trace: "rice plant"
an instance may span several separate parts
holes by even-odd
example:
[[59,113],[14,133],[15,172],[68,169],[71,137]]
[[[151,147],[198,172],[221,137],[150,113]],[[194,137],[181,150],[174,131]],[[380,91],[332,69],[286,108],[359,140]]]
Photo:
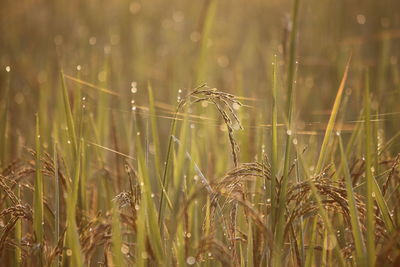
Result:
[[179,0],[168,1],[40,1],[4,1],[0,10],[0,228],[0,266],[335,266],[400,266],[400,145],[399,113],[400,73],[399,4],[395,0],[355,2],[341,0],[330,3],[313,0],[224,1],[220,0],[189,1]]

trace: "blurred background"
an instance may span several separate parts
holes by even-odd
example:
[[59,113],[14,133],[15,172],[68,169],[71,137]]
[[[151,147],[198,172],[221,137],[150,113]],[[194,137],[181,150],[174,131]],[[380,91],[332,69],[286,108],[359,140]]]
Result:
[[[179,89],[187,90],[207,81],[209,86],[247,98],[248,108],[241,115],[244,126],[261,127],[269,122],[271,76],[273,56],[277,55],[280,65],[280,102],[285,101],[285,65],[291,23],[290,19],[292,1],[282,0],[186,1],[182,0],[162,1],[102,1],[98,0],[76,1],[23,0],[19,1],[3,0],[0,11],[0,86],[2,93],[9,87],[9,130],[10,147],[15,147],[19,137],[23,136],[24,142],[33,143],[34,113],[41,112],[43,128],[51,127],[51,123],[56,117],[54,110],[59,103],[57,95],[60,89],[60,71],[81,81],[116,92],[118,96],[103,102],[95,97],[96,91],[68,78],[67,84],[72,94],[80,88],[84,88],[83,93],[88,94],[87,107],[95,113],[113,111],[118,118],[131,110],[132,99],[138,107],[147,105],[147,86],[150,82],[154,89],[156,101],[163,103],[173,110]],[[349,99],[345,116],[348,121],[356,120],[361,108],[362,74],[369,67],[372,81],[371,89],[375,96],[376,105],[385,98],[385,105],[379,107],[379,114],[399,112],[398,106],[393,104],[400,96],[400,70],[398,58],[400,51],[400,3],[394,0],[366,1],[353,1],[337,0],[323,1],[311,0],[300,2],[297,44],[296,122],[300,130],[323,131],[347,60],[352,55],[350,74],[346,89]],[[387,135],[394,126],[391,122],[394,115],[390,114],[385,117]],[[170,121],[161,120],[161,131],[167,135]],[[131,87],[137,88],[137,93],[132,94]]]

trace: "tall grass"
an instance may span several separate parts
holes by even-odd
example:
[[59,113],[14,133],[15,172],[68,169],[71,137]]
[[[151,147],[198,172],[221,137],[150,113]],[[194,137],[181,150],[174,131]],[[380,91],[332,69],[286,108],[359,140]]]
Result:
[[0,23],[0,46],[4,53],[0,57],[0,101],[0,266],[361,266],[398,266],[400,261],[399,238],[400,206],[399,108],[396,102],[399,91],[399,67],[397,3],[353,3],[338,1],[331,5],[320,1],[227,1],[209,0],[197,2],[178,0],[166,3],[160,0],[153,1],[85,2],[61,0],[53,3],[7,2],[2,5],[0,16],[6,23]]

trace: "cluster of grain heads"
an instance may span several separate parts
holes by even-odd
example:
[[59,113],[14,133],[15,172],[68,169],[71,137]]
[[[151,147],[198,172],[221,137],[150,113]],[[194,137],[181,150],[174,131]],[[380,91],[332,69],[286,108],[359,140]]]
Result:
[[[311,174],[304,156],[307,152],[294,145],[295,156],[287,167],[287,181],[285,187],[278,157],[277,101],[272,108],[271,162],[265,152],[261,161],[242,163],[238,160],[240,152],[234,132],[241,127],[233,105],[242,105],[235,96],[203,85],[196,88],[180,99],[171,128],[170,142],[163,174],[160,163],[152,173],[142,135],[135,135],[135,158],[114,149],[107,150],[124,158],[125,178],[120,191],[105,205],[105,212],[94,214],[92,210],[98,203],[96,194],[85,195],[91,181],[82,182],[86,153],[93,153],[94,147],[106,148],[95,143],[77,139],[73,130],[67,132],[67,140],[76,140],[76,147],[69,143],[67,152],[59,153],[59,145],[55,140],[52,157],[43,151],[39,115],[36,119],[36,150],[30,150],[34,160],[16,162],[3,169],[0,178],[1,197],[3,205],[0,216],[4,224],[0,238],[0,250],[3,256],[11,249],[15,252],[12,261],[20,265],[89,266],[99,262],[111,266],[184,265],[199,264],[203,265],[223,264],[231,266],[249,266],[272,265],[278,258],[289,265],[308,266],[319,263],[345,266],[352,265],[362,266],[373,260],[381,259],[390,264],[396,263],[397,257],[385,243],[397,245],[397,218],[392,216],[398,196],[399,175],[398,169],[400,158],[374,153],[370,114],[369,93],[365,91],[364,121],[365,139],[360,141],[350,137],[346,146],[339,131],[334,138],[336,120],[349,67],[347,64],[327,125],[315,173]],[[233,167],[218,179],[210,178],[202,171],[196,146],[189,133],[189,106],[206,101],[214,105],[227,129],[227,137]],[[62,88],[66,123],[74,130],[76,118],[70,107],[68,90],[64,84]],[[349,160],[347,155],[350,147],[358,142],[365,144],[365,159]],[[275,60],[273,71],[273,97],[277,99],[277,64]],[[149,87],[150,115],[157,115],[151,87]],[[149,118],[152,122],[152,141],[159,138],[156,119]],[[277,253],[278,246],[276,236],[280,233],[282,253]],[[374,161],[378,161],[380,173],[376,174],[373,168]],[[281,197],[285,197],[284,210],[279,212]],[[374,251],[376,259],[369,259],[367,251]],[[116,177],[117,171],[108,171],[109,178]],[[276,222],[282,216],[282,226]],[[62,157],[69,153],[67,161]],[[162,157],[154,153],[154,159]],[[367,194],[370,190],[371,200]]]

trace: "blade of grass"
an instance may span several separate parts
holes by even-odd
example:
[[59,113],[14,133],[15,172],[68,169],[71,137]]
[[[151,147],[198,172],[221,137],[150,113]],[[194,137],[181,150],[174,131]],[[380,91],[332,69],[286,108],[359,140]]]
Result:
[[[161,194],[159,206],[158,211],[158,217],[159,215],[158,223],[160,227],[162,235],[163,233],[163,226],[162,228],[164,213],[164,198],[169,199],[167,193],[168,186],[168,182],[167,177],[170,170],[169,171],[173,147],[173,139],[176,127],[177,118],[177,114],[179,111],[179,107],[178,107],[171,125],[169,140],[168,145],[166,158],[163,175],[162,181]],[[171,203],[170,205],[170,209],[172,207]],[[170,203],[169,200],[168,203]]]
[[382,214],[383,220],[387,229],[386,229],[388,233],[391,233],[395,228],[393,221],[390,215],[388,206],[385,200],[381,190],[376,179],[372,175],[373,185],[373,191],[375,199],[378,205],[379,209]]
[[42,248],[44,239],[43,224],[43,180],[41,166],[41,151],[40,130],[39,126],[40,124],[39,120],[39,116],[40,115],[36,114],[36,172],[34,188],[34,205],[33,209],[34,231],[36,240],[40,245],[41,248],[39,252],[38,264],[41,266],[44,264],[43,259]]
[[82,80],[81,79],[70,76],[64,73],[63,76],[68,79],[72,81],[74,81],[78,83],[94,89],[96,89],[101,92],[115,96],[119,96],[120,95],[115,92],[106,88],[104,88]]
[[0,167],[4,166],[6,161],[7,131],[8,120],[9,98],[9,92],[10,74],[7,74],[6,86],[4,90],[4,95],[1,95],[2,99],[0,101],[0,153]]
[[271,142],[272,146],[271,169],[271,180],[270,184],[271,196],[271,217],[270,224],[271,222],[272,231],[274,232],[275,225],[276,219],[276,209],[277,205],[276,192],[276,183],[278,167],[278,146],[277,123],[277,57],[275,54],[273,65],[273,73],[272,96],[273,96],[272,103],[272,131]]
[[141,267],[147,266],[145,263],[145,259],[147,259],[148,255],[147,256],[146,239],[146,204],[145,197],[142,193],[140,202],[141,204],[136,221],[137,228],[136,243],[136,263],[135,261],[136,266]]
[[[300,218],[300,226],[298,231],[299,239],[299,243],[300,249],[299,247],[300,260],[303,265],[305,261],[305,252],[304,247],[305,249],[304,242],[304,219],[302,215]],[[297,146],[296,147],[296,152],[295,150],[296,156],[296,163],[295,167],[296,175],[296,180],[299,184],[301,181],[300,166],[299,166]]]
[[[22,266],[22,251],[20,247],[22,245],[21,240],[22,242],[22,221],[20,218],[16,223],[14,233],[16,243],[15,250],[15,266],[17,267]],[[19,185],[16,188],[16,195],[18,199],[21,199],[21,189]]]
[[118,207],[116,201],[114,201],[113,209],[112,224],[112,237],[111,235],[112,241],[113,263],[115,267],[121,267],[125,266],[123,263],[123,259],[122,248],[123,244],[122,237],[122,228],[121,230],[122,225],[121,225],[119,217],[120,217]]
[[76,220],[76,206],[78,197],[79,185],[80,171],[81,165],[80,163],[81,159],[79,155],[81,154],[81,149],[80,147],[84,144],[82,139],[79,146],[78,158],[77,156],[76,161],[74,167],[75,172],[74,174],[74,178],[72,181],[72,185],[68,183],[67,208],[67,226],[66,245],[67,247],[66,256],[68,256],[68,266],[83,266],[83,257],[80,243],[79,238],[79,234],[77,225]]
[[325,133],[319,156],[316,167],[316,173],[319,173],[323,167],[324,163],[325,163],[325,159],[328,153],[327,148],[335,125],[336,119],[339,109],[344,89],[348,74],[351,57],[351,55],[346,65],[344,73],[337,93],[332,109]]
[[[175,207],[173,216],[175,216],[179,210],[179,202],[181,198],[184,181],[184,171],[186,151],[186,143],[188,131],[188,116],[186,115],[181,125],[180,130],[180,145],[177,150],[176,159],[174,163],[173,174],[173,180],[177,191],[171,194],[174,195],[173,207]],[[186,106],[185,110],[185,114],[188,114]]]
[[136,143],[138,163],[138,169],[139,179],[142,186],[142,200],[140,209],[145,209],[146,231],[148,235],[150,245],[154,253],[156,260],[159,264],[165,263],[165,255],[160,230],[163,226],[158,224],[157,219],[157,212],[153,200],[152,196],[152,191],[149,174],[148,173],[148,167],[146,166],[145,157],[142,147],[140,137],[138,134],[136,137]]
[[[149,102],[149,106],[151,121],[151,126],[152,136],[154,148],[154,153],[155,161],[156,173],[162,192],[166,192],[163,181],[161,178],[162,173],[160,153],[160,143],[158,135],[157,121],[157,117],[155,108],[155,104],[152,86],[151,85],[149,81],[148,86]],[[170,208],[172,207],[171,201],[170,200],[167,194],[162,193],[161,199],[165,195],[166,200]]]
[[156,171],[157,176],[160,182],[160,184],[162,184],[161,179],[161,172],[162,172],[160,164],[161,160],[160,155],[160,143],[158,133],[157,124],[156,109],[155,111],[154,99],[153,90],[151,85],[149,81],[148,86],[149,107],[149,109],[151,116],[151,127],[154,150],[155,163]]
[[[337,241],[336,235],[331,221],[329,217],[327,212],[324,207],[321,196],[318,192],[318,190],[316,186],[312,180],[311,181],[310,177],[306,177],[306,182],[307,180],[310,187],[312,195],[318,207],[318,211],[323,221],[330,238],[335,240],[335,245],[333,249],[337,260],[340,266],[346,266],[346,263],[342,254],[341,250]],[[312,226],[314,227],[313,231],[317,230],[316,229],[316,223]],[[315,243],[315,240],[311,240],[311,243]],[[297,156],[302,157],[301,153]],[[316,216],[314,220],[318,220]],[[305,266],[309,266],[311,265],[307,265]]]
[[282,255],[283,257],[284,239],[283,241],[286,203],[287,186],[288,182],[291,148],[291,134],[293,103],[293,92],[295,75],[296,61],[296,54],[298,22],[298,13],[300,0],[295,0],[293,5],[292,14],[292,21],[293,25],[290,37],[290,51],[288,63],[287,86],[287,109],[286,113],[287,119],[287,127],[286,146],[284,159],[284,163],[283,178],[282,176],[277,215],[277,226],[275,232],[276,247],[273,252],[272,256],[273,258],[272,265],[277,266],[283,263]]
[[362,236],[361,225],[355,200],[354,195],[355,195],[353,189],[351,175],[347,163],[347,158],[343,146],[342,140],[340,135],[338,135],[341,155],[341,159],[343,167],[346,186],[347,198],[349,205],[350,216],[352,232],[355,246],[356,254],[356,262],[358,266],[364,266],[366,262],[365,253],[366,253],[365,244]]
[[308,221],[312,224],[311,227],[312,227],[311,236],[308,245],[308,250],[306,258],[305,265],[304,266],[308,267],[313,266],[314,260],[314,252],[316,244],[316,239],[317,231],[314,230],[317,228],[317,224],[318,220],[314,219]]
[[87,195],[87,188],[86,190],[87,182],[87,176],[86,167],[87,169],[86,162],[86,149],[84,145],[82,145],[81,148],[81,174],[79,188],[79,206],[80,208],[83,212],[88,210]]
[[[347,79],[348,72],[351,58],[351,55],[346,65],[344,73],[337,93],[333,106],[331,113],[325,133],[319,156],[315,170],[315,173],[318,174],[321,170],[324,164],[326,157],[328,153],[328,146],[335,124],[341,101],[344,89],[345,83]],[[312,250],[308,250],[307,256],[306,263],[310,264],[314,261],[308,258],[315,256]],[[313,227],[316,227],[316,224],[314,222]],[[315,243],[315,240],[312,240],[311,243]],[[314,235],[311,237],[315,238],[316,236]],[[311,230],[316,232],[316,229]],[[309,264],[305,266],[310,266]]]
[[375,244],[375,226],[374,207],[373,184],[373,179],[371,170],[372,166],[372,151],[373,147],[372,140],[372,133],[370,117],[370,96],[369,79],[369,75],[368,70],[365,76],[364,106],[364,116],[365,138],[365,167],[366,189],[366,221],[367,229],[366,234],[367,244],[368,266],[375,266],[376,257]]
[[[60,191],[59,176],[58,172],[59,172],[58,162],[57,143],[55,140],[53,147],[54,154],[53,165],[54,163],[55,184],[55,239],[54,237],[55,243],[57,243],[60,237]],[[58,267],[59,265],[59,256],[57,256],[55,260],[55,266]],[[55,139],[57,138],[56,136]]]
[[60,79],[61,77],[62,86],[63,100],[64,102],[65,114],[67,122],[68,132],[69,136],[69,140],[71,141],[73,149],[73,151],[74,159],[77,155],[77,144],[75,126],[72,113],[70,102],[69,98],[66,84],[64,78],[63,73],[61,70]]
[[196,84],[202,83],[204,79],[206,69],[205,67],[207,52],[211,29],[215,15],[218,1],[216,0],[209,0],[205,2],[205,15],[200,19],[203,19],[202,23],[201,42],[200,51],[197,65],[196,78]]
[[247,254],[246,266],[250,267],[253,266],[254,266],[253,244],[254,242],[253,237],[252,224],[251,219],[249,219],[247,235],[248,236],[247,245],[247,251],[246,256]]

